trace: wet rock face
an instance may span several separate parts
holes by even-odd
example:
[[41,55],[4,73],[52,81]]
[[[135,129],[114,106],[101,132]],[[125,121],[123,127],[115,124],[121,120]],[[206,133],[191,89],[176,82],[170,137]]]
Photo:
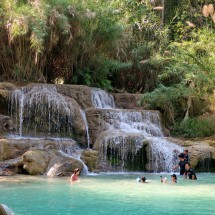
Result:
[[9,131],[12,130],[13,126],[12,123],[12,119],[11,121],[10,117],[3,115],[0,114],[0,133],[4,133]]
[[85,163],[89,170],[89,171],[94,172],[98,172],[100,168],[99,163],[98,156],[99,158],[99,152],[95,150],[85,150],[82,152],[81,159],[84,163]]
[[79,85],[56,85],[57,89],[58,92],[65,96],[66,96],[70,97],[76,100],[82,109],[85,109],[93,106],[92,103],[91,92],[91,88],[87,86]]
[[79,168],[81,172],[83,169],[83,165],[79,160],[72,158],[65,157],[59,156],[55,156],[50,162],[47,169],[46,174],[48,176],[71,176],[72,172],[73,174],[74,169]]
[[13,84],[4,82],[0,82],[0,114],[6,115],[8,114],[8,110],[9,96],[12,91],[16,89],[16,88]]
[[142,96],[142,94],[138,94],[122,93],[114,93],[112,94],[114,97],[116,105],[118,108],[127,109],[139,109],[140,107],[140,105],[138,104]]

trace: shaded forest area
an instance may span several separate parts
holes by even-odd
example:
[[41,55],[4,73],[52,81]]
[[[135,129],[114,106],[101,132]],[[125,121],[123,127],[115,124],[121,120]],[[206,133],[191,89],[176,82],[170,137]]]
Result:
[[80,84],[97,87],[116,92],[142,93],[143,97],[141,103],[147,108],[160,110],[164,117],[164,122],[168,128],[176,134],[190,137],[201,136],[207,136],[215,133],[214,126],[215,118],[199,116],[213,112],[215,108],[214,94],[215,78],[215,7],[214,0],[97,0],[1,0],[0,5],[0,81],[53,83]]

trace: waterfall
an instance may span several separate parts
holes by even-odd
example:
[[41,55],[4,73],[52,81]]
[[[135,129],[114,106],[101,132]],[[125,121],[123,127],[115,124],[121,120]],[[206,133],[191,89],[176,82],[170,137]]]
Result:
[[108,109],[115,108],[115,102],[113,96],[109,94],[103,90],[102,90],[98,88],[93,88],[92,91],[92,101],[93,105],[97,108],[104,108]]
[[[133,134],[133,137],[131,134],[127,134],[123,132],[119,132],[115,131],[110,133],[104,137],[102,143],[99,147],[100,155],[100,164],[102,167],[104,171],[125,171],[128,167],[128,162],[126,161],[130,160],[133,161],[138,152],[143,146],[142,142],[146,139],[143,135],[139,135]],[[128,168],[132,169],[132,166]]]
[[105,112],[103,117],[104,117],[109,126],[109,130],[116,129],[121,130],[127,133],[141,133],[146,135],[147,136],[158,136],[163,137],[159,114],[157,111],[128,111],[121,110],[111,111],[112,110]]
[[90,149],[90,140],[89,131],[88,124],[85,111],[84,110],[80,110],[85,124],[86,129],[87,141],[88,149]]
[[[102,137],[102,143],[99,150],[102,155],[100,158],[102,167],[104,171],[112,169],[113,171],[118,170],[126,170],[125,163],[130,161],[127,159],[135,160],[137,156],[143,156],[143,158],[136,163],[142,162],[142,167],[146,165],[147,162],[148,168],[149,171],[158,172],[172,172],[174,166],[178,163],[177,152],[179,151],[183,152],[183,148],[165,139],[162,129],[159,113],[158,111],[147,111],[145,110],[141,111],[125,110],[104,110],[100,116],[105,124],[107,129],[104,133]],[[148,155],[147,155],[140,151],[143,147],[143,142],[147,142],[148,146]],[[148,161],[146,161],[146,157],[147,156]]]
[[54,85],[32,85],[34,86],[29,86],[13,91],[11,95],[11,114],[12,118],[15,118],[16,123],[20,127],[16,129],[19,131],[19,136],[22,136],[25,131],[29,133],[34,132],[33,136],[37,136],[38,131],[45,134],[48,133],[48,134],[53,133],[58,134],[63,132],[70,133],[72,128],[72,121],[73,107],[71,102],[67,101],[65,97],[58,93]]
[[183,151],[182,147],[179,146],[163,138],[157,137],[150,137],[149,140],[149,165],[150,165],[149,169],[154,172],[171,172],[173,171],[173,167],[177,165],[178,161],[178,152]]

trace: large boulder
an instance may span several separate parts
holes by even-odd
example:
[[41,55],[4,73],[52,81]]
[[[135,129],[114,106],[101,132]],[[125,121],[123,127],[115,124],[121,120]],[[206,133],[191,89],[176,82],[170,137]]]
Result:
[[74,170],[74,169],[79,168],[81,172],[83,170],[83,166],[82,162],[74,158],[65,157],[59,156],[55,156],[50,162],[47,169],[46,174],[48,176],[70,176]]
[[23,168],[28,174],[33,175],[43,174],[45,173],[47,168],[50,161],[55,155],[55,153],[51,151],[46,152],[48,151],[36,150],[30,150],[32,151],[27,151],[27,152],[23,154],[22,159],[23,164]]
[[0,161],[5,160],[13,159],[18,157],[22,155],[29,150],[34,150],[38,149],[45,150],[52,150],[61,151],[68,154],[72,154],[76,149],[78,145],[75,141],[71,140],[57,140],[46,138],[48,139],[7,139],[3,138],[1,139],[0,140]]
[[89,171],[94,172],[98,172],[99,170],[99,162],[98,158],[99,156],[99,152],[95,150],[85,150],[82,152],[81,159],[84,163],[85,163],[89,170]]

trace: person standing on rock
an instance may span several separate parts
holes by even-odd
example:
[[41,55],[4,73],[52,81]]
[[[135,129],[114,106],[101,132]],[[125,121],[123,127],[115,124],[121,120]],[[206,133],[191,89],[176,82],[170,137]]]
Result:
[[178,165],[174,166],[173,169],[174,170],[178,168],[179,166],[180,168],[180,175],[184,175],[185,171],[185,163],[186,165],[187,161],[185,161],[183,153],[182,153],[178,155],[179,161]]
[[74,181],[78,182],[79,181],[78,176],[80,173],[80,172],[79,168],[76,168],[73,173],[71,177],[71,182],[76,182]]

